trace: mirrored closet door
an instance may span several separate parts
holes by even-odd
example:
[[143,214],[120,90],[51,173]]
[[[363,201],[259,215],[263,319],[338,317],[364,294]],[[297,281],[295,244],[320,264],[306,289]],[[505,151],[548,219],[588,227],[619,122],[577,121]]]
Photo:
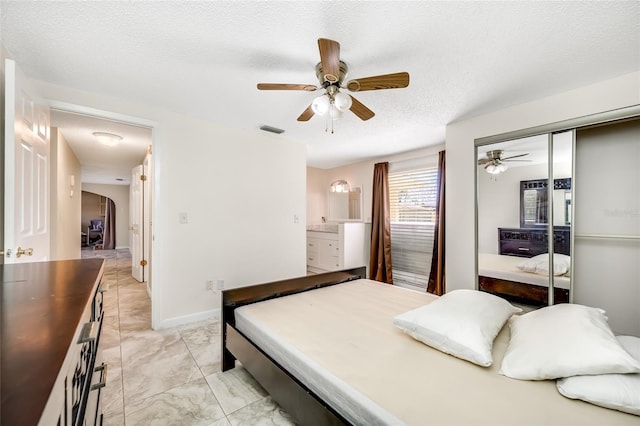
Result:
[[640,335],[640,105],[476,140],[477,180],[477,245],[478,289],[496,294],[531,308],[541,307],[549,304],[569,302],[600,308],[606,311],[611,327],[616,334]]
[[545,134],[477,146],[477,197],[478,289],[496,294],[515,302],[534,307],[571,301],[571,279],[569,270],[571,250],[571,196],[573,131],[554,134]]

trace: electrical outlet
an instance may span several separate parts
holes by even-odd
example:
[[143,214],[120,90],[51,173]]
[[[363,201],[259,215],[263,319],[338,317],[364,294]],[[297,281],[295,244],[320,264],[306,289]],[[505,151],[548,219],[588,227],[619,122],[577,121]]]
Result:
[[205,284],[205,289],[208,290],[214,290],[213,280],[207,280]]
[[220,279],[216,281],[216,286],[217,290],[223,290],[224,288],[224,280]]

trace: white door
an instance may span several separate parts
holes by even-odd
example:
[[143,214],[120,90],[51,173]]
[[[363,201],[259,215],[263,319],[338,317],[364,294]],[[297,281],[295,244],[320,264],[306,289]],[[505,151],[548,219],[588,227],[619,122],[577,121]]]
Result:
[[144,212],[143,207],[143,184],[144,168],[142,164],[132,169],[130,189],[130,243],[132,259],[132,274],[133,278],[140,282],[144,282],[143,241],[144,236],[143,233],[143,216]]
[[5,59],[5,165],[4,222],[5,232],[4,239],[5,263],[17,263],[49,260],[50,222],[49,224],[50,116],[49,107],[37,97],[28,80],[21,72],[13,60]]
[[146,178],[142,181],[143,213],[143,258],[146,262],[143,262],[143,275],[144,279],[147,283],[147,287],[149,291],[151,290],[152,280],[150,272],[150,266],[152,254],[151,251],[151,242],[152,236],[151,225],[151,183],[152,179],[151,158],[151,150],[149,146],[149,151],[144,160],[143,165],[143,172]]

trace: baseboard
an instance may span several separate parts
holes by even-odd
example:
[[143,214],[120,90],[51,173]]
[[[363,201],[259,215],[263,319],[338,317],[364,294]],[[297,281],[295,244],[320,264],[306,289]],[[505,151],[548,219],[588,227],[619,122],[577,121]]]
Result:
[[216,318],[218,319],[221,318],[221,308],[209,310],[183,316],[175,317],[167,319],[162,321],[156,329],[164,329],[192,323],[209,319]]

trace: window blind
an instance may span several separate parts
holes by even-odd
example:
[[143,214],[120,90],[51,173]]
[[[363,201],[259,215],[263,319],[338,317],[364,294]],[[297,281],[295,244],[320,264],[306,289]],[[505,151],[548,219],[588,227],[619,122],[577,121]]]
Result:
[[430,271],[436,215],[437,179],[437,168],[424,168],[393,173],[389,173],[390,212],[392,269],[394,284],[399,286],[421,290],[426,289]]

